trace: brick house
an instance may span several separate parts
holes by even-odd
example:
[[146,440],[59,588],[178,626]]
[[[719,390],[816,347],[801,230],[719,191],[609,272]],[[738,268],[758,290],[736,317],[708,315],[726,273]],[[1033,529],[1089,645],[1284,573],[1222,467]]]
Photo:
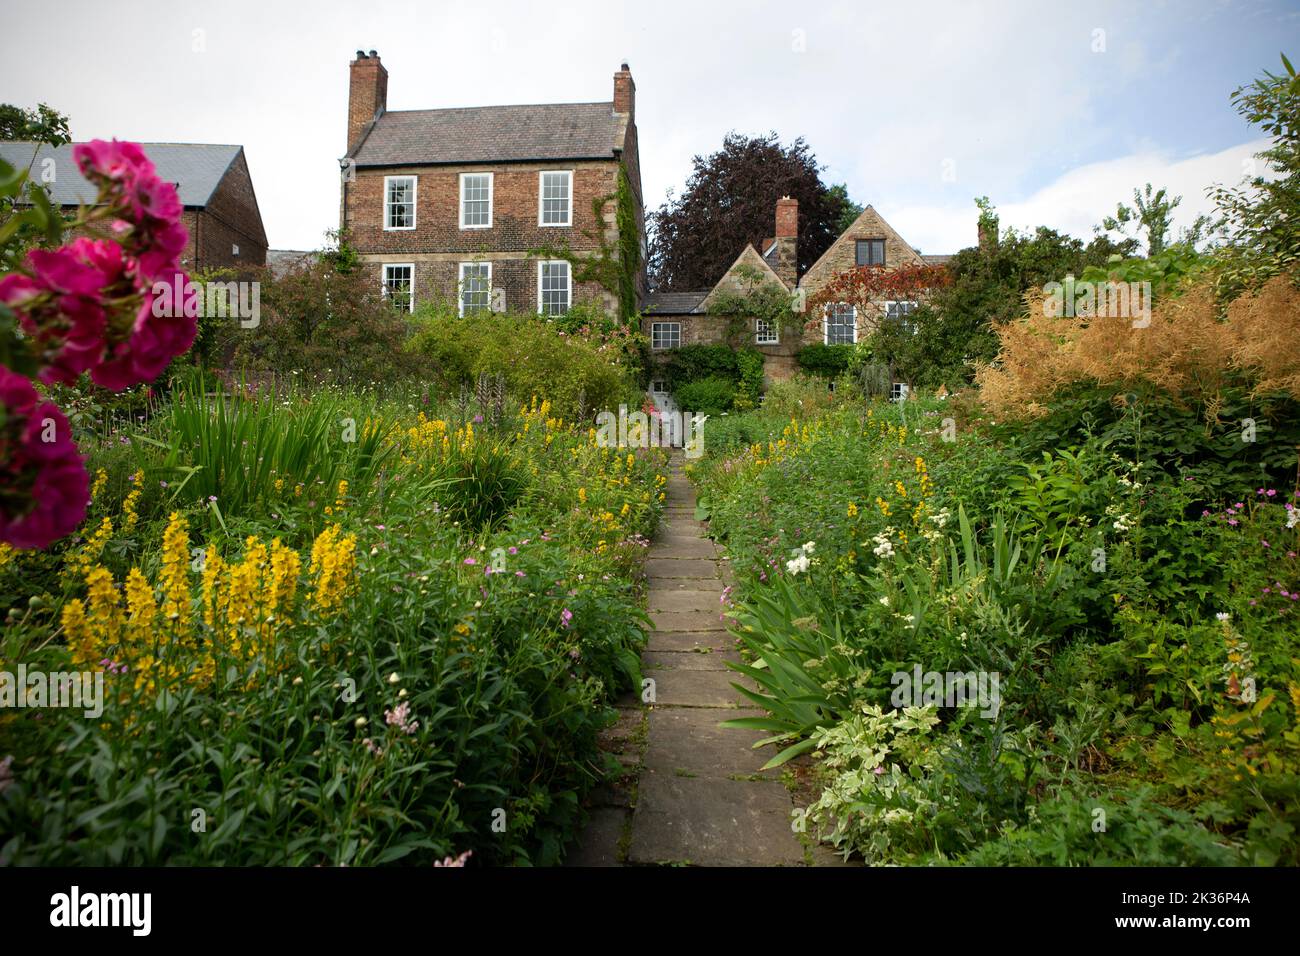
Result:
[[[626,63],[613,76],[613,100],[604,102],[387,111],[388,74],[375,51],[359,52],[351,63],[346,153],[342,160],[341,227],[362,260],[398,305],[410,309],[427,299],[454,302],[461,314],[487,309],[563,314],[574,301],[595,298],[612,312],[619,305],[611,293],[594,282],[576,282],[569,259],[538,259],[530,250],[564,248],[579,259],[619,246],[614,197],[624,173],[644,262],[644,218],[635,117],[635,85]],[[644,266],[634,276],[638,298],[644,289]]]
[[[757,281],[770,281],[791,294],[793,304],[809,300],[835,276],[858,266],[879,265],[892,269],[907,264],[941,264],[951,257],[943,255],[923,256],[905,240],[869,205],[802,277],[796,277],[798,201],[785,196],[776,203],[774,237],[763,241],[762,252],[749,245],[712,289],[691,293],[650,293],[642,319],[642,332],[650,339],[652,353],[663,353],[682,344],[717,344],[726,340],[732,317],[710,313],[710,305],[722,290],[738,290]],[[744,338],[764,356],[764,373],[769,380],[785,379],[798,371],[797,353],[801,347],[816,342],[851,345],[866,337],[885,316],[904,318],[916,306],[916,302],[880,302],[878,311],[865,315],[848,305],[821,310],[821,316],[795,315],[778,329],[761,320],[750,319]]]
[[[265,265],[268,243],[243,147],[239,145],[143,143],[142,148],[155,166],[160,178],[175,185],[184,210],[182,220],[189,232],[189,241],[180,263],[189,272],[220,268],[259,267]],[[97,199],[96,189],[81,175],[73,158],[73,143],[55,148],[23,142],[0,142],[0,158],[18,168],[31,168],[31,179],[46,186],[52,202],[68,212]]]

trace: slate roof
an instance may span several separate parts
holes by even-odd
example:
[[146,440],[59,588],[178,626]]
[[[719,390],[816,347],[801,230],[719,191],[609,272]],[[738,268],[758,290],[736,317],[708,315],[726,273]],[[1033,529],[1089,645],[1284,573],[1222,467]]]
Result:
[[696,292],[674,293],[665,292],[651,293],[647,296],[644,310],[647,314],[652,313],[660,315],[678,315],[689,314],[697,312],[701,304],[708,295],[710,290]]
[[546,161],[612,158],[620,122],[613,112],[613,102],[524,105],[385,112],[373,123],[352,155],[358,167],[453,164],[476,162]]
[[266,264],[276,278],[280,278],[312,260],[315,254],[309,251],[293,250],[278,250],[268,249],[266,255]]
[[[185,207],[205,207],[221,180],[242,149],[239,145],[154,143],[141,143],[142,148],[154,164],[160,178],[177,185],[180,200]],[[32,163],[32,179],[42,182],[43,159],[54,158],[55,181],[47,183],[54,205],[74,205],[94,202],[98,193],[81,175],[73,158],[73,144],[53,148],[41,145],[34,164],[31,159],[36,144],[29,142],[0,142],[0,158],[16,167],[26,168]]]

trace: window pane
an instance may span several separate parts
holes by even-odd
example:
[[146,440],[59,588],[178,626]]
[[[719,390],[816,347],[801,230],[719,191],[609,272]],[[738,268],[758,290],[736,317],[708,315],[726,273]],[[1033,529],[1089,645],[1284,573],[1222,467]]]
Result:
[[569,204],[571,177],[568,172],[544,172],[541,179],[542,189],[542,224],[567,225],[569,221]]
[[415,179],[411,177],[389,179],[385,198],[386,212],[386,227],[391,228],[410,228],[414,226],[415,206]]
[[854,340],[855,312],[853,306],[840,303],[834,306],[828,311],[826,321],[826,344],[852,344]]
[[486,174],[465,175],[462,179],[462,223],[467,226],[486,226],[490,224],[490,176]]
[[543,262],[540,266],[540,312],[549,315],[559,315],[568,311],[570,303],[570,275],[568,262],[560,261],[556,262]]
[[652,323],[652,349],[659,349],[675,348],[680,346],[681,336],[681,323]]
[[391,265],[384,266],[383,281],[384,292],[395,308],[404,311],[412,311],[412,267],[408,265],[397,266]]
[[490,303],[490,284],[491,266],[487,263],[473,263],[461,265],[461,305],[463,314],[487,310]]

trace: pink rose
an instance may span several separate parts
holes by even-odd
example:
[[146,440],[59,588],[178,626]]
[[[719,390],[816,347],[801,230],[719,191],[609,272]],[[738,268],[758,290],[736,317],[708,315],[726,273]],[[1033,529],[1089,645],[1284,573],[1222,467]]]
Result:
[[73,442],[69,423],[53,402],[43,402],[27,378],[0,366],[0,400],[5,422],[0,438],[0,450],[6,455],[0,463],[0,483],[7,493],[0,500],[0,540],[18,548],[41,548],[72,532],[83,521],[89,498],[89,480],[82,459]]

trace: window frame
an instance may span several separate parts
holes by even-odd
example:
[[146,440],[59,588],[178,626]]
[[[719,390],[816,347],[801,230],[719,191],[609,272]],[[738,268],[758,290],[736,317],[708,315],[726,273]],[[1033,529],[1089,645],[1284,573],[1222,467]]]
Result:
[[[483,229],[489,229],[493,227],[494,213],[494,173],[490,171],[480,171],[478,172],[463,172],[458,175],[458,222],[460,230]],[[474,177],[487,176],[487,222],[482,224],[467,224],[465,219],[466,205],[467,200],[465,195],[466,177]],[[473,200],[477,202],[482,200]]]
[[383,262],[381,266],[381,286],[385,299],[391,299],[388,273],[391,268],[404,268],[409,270],[408,306],[407,313],[413,313],[415,298],[415,264],[411,262]]
[[[383,231],[411,231],[416,229],[418,220],[418,175],[412,174],[386,175],[383,180]],[[396,226],[390,225],[390,210],[394,207],[390,200],[390,183],[399,180],[409,180],[411,184],[411,226]]]
[[890,402],[901,402],[910,399],[910,385],[905,382],[891,382]]
[[[539,260],[537,272],[537,312],[542,315],[549,316],[565,315],[573,306],[573,283],[572,266],[567,260]],[[543,278],[544,266],[565,265],[566,291],[566,306],[563,312],[545,312],[543,297]]]
[[[665,351],[681,347],[682,337],[682,322],[678,321],[652,321],[651,326],[651,351]],[[675,327],[676,331],[676,345],[656,345],[656,330],[658,326],[671,327]]]
[[[876,266],[882,266],[886,265],[887,248],[885,239],[878,237],[855,238],[855,267]],[[863,243],[867,243],[872,244],[879,243],[880,253],[880,262],[858,262],[859,257],[858,253]]]
[[[910,315],[919,307],[919,302],[915,300],[886,300],[884,304],[884,318],[888,321],[897,321],[904,330],[916,334],[918,330],[915,322],[910,319]],[[890,308],[899,306],[911,306],[905,313],[898,309],[891,317]]]
[[[831,303],[823,308],[823,344],[832,345],[857,344],[857,334],[858,336],[856,306],[849,303]],[[848,308],[852,335],[850,342],[842,342],[830,343],[829,336],[831,324],[830,320],[834,310],[842,306]]]
[[[538,170],[538,226],[542,228],[571,228],[573,224],[573,209],[574,169],[554,169],[550,170]],[[544,221],[545,205],[545,196],[544,187],[546,175],[564,174],[567,178],[567,207],[564,222],[553,222],[549,223]]]
[[[774,346],[780,344],[780,335],[779,326],[775,321],[755,318],[755,345],[760,346]],[[767,337],[765,339],[762,327],[764,325],[768,326],[770,330]]]
[[457,287],[458,315],[463,318],[466,314],[465,305],[465,273],[466,267],[472,267],[479,268],[486,267],[487,297],[482,309],[475,308],[471,313],[484,312],[491,312],[492,302],[492,287],[493,263],[489,260],[481,261],[463,261],[458,263],[458,278]]

